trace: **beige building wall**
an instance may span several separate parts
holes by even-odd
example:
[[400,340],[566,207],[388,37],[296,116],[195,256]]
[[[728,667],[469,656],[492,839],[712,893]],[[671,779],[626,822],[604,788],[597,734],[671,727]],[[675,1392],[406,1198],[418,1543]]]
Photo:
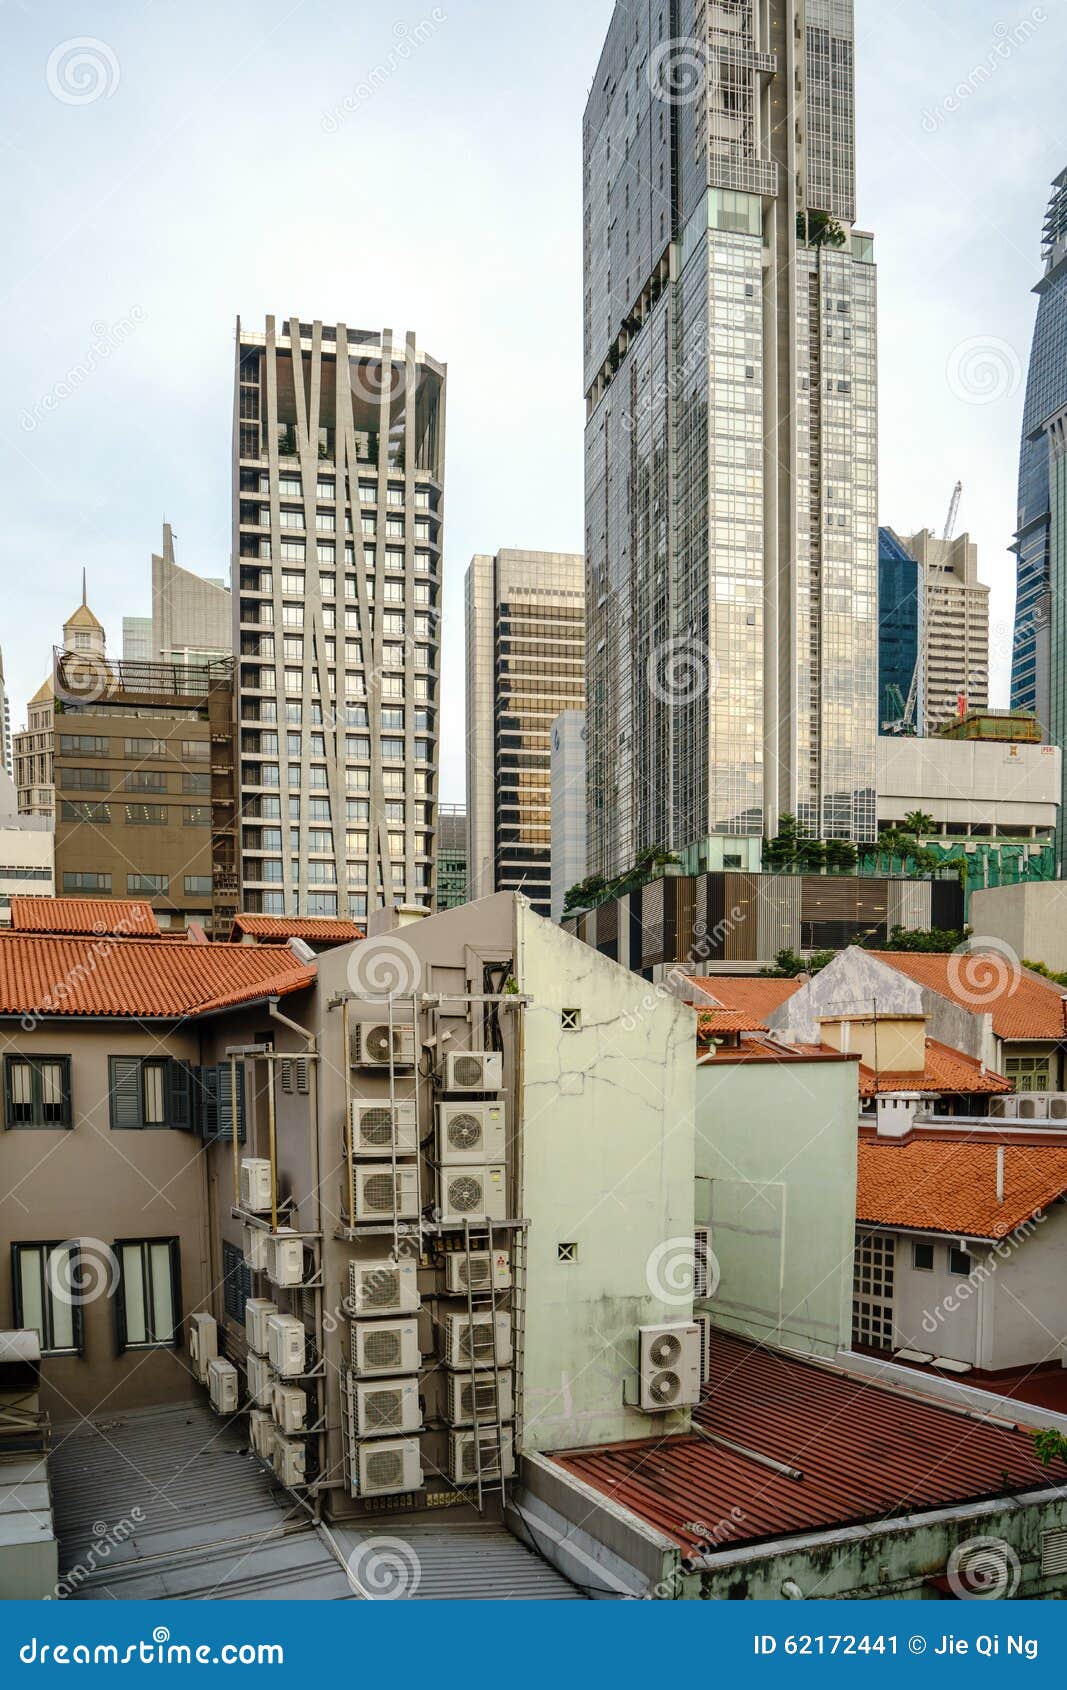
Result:
[[926,629],[926,656],[923,695],[927,735],[958,715],[960,694],[965,696],[968,710],[986,708],[989,703],[989,588],[978,579],[977,546],[966,533],[946,543],[926,529],[912,536],[900,536],[902,545],[916,559],[925,582],[924,609]]
[[835,1050],[857,1056],[864,1065],[878,1072],[923,1074],[926,1064],[926,1020],[924,1015],[907,1016],[891,1015],[874,1017],[847,1016],[822,1019],[819,1024],[821,1041]]

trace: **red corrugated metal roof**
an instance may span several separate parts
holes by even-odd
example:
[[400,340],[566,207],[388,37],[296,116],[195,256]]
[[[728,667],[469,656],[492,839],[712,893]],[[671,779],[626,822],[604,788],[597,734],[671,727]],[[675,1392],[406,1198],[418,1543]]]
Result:
[[712,1381],[695,1418],[707,1431],[800,1471],[799,1482],[696,1434],[555,1454],[556,1463],[695,1554],[705,1547],[724,1549],[1051,1485],[1053,1477],[1037,1462],[1027,1433],[981,1423],[933,1405],[716,1331],[712,1338]]
[[158,921],[150,905],[144,901],[14,895],[11,899],[11,926],[14,931],[48,934],[149,938],[159,935]]
[[995,1035],[1004,1040],[1047,1039],[1061,1041],[1067,1030],[1063,988],[1016,964],[998,951],[960,954],[894,953],[873,952],[869,954],[921,985],[977,1014],[991,1014]]
[[336,918],[288,917],[274,917],[259,915],[239,914],[235,919],[230,939],[235,941],[243,935],[267,942],[285,943],[291,936],[312,943],[341,945],[365,938],[365,931],[354,921]]
[[310,984],[315,979],[315,965],[299,966],[291,955],[287,962],[275,947],[175,944],[162,939],[81,938],[5,933],[0,934],[0,1015],[128,1016],[138,1018],[180,1018],[266,995],[282,995]]

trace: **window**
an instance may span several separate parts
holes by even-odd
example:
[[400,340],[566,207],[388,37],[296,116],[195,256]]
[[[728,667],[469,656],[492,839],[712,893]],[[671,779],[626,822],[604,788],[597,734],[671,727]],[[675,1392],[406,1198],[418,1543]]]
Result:
[[193,1130],[192,1069],[188,1063],[170,1058],[109,1057],[110,1126],[114,1130]]
[[100,790],[108,790],[112,785],[112,776],[106,768],[62,768],[58,771],[58,783],[63,789]]
[[179,1244],[177,1238],[158,1240],[119,1241],[114,1248],[119,1267],[119,1279],[116,1294],[119,1346],[121,1350],[179,1346],[181,1321]]
[[168,807],[164,805],[130,804],[125,807],[125,818],[128,825],[135,826],[163,826],[168,824]]
[[243,1328],[245,1321],[245,1303],[253,1294],[252,1275],[240,1249],[232,1243],[224,1240],[222,1246],[223,1298],[225,1313]]
[[127,758],[145,757],[150,758],[166,757],[168,748],[165,741],[154,738],[125,738],[125,754]]
[[920,1271],[932,1271],[935,1264],[934,1248],[932,1244],[915,1242],[913,1246],[913,1267]]
[[210,757],[210,744],[205,740],[182,740],[181,745],[181,754],[184,759],[190,761],[207,761]]
[[186,896],[207,897],[211,896],[213,883],[211,876],[187,875],[184,878],[184,890]]
[[208,827],[211,823],[211,810],[209,806],[201,805],[184,807],[184,825],[188,827]]
[[108,872],[84,871],[66,871],[63,875],[63,884],[64,892],[71,893],[87,892],[92,893],[112,893],[112,875]]
[[1004,1070],[1005,1076],[1015,1081],[1015,1092],[1039,1092],[1053,1089],[1051,1075],[1051,1059],[1048,1054],[1036,1055],[1009,1056],[1005,1059]]
[[127,876],[127,891],[129,895],[153,897],[167,895],[169,884],[168,876],[139,872],[129,872]]
[[206,773],[187,773],[182,775],[182,791],[188,795],[197,794],[210,795],[211,789],[211,775]]
[[894,1342],[893,1307],[895,1260],[895,1238],[890,1234],[867,1233],[858,1235],[856,1245],[853,1312],[853,1342],[881,1349],[891,1348]]
[[71,1241],[60,1243],[16,1243],[12,1245],[14,1326],[38,1332],[42,1354],[79,1354],[83,1344],[81,1307],[75,1299],[73,1288],[78,1282],[78,1244]]
[[111,819],[110,806],[105,802],[73,802],[62,799],[60,812],[62,820],[80,824],[101,825],[109,825]]
[[11,1055],[4,1058],[5,1121],[6,1127],[70,1127],[72,1123],[71,1098],[71,1063],[69,1057],[26,1057]]
[[973,1270],[973,1261],[969,1252],[959,1248],[951,1248],[949,1255],[950,1272],[957,1278],[968,1278]]
[[93,755],[107,755],[110,741],[105,737],[82,735],[60,734],[60,751],[64,754]]
[[163,772],[137,770],[127,772],[124,778],[124,789],[128,791],[163,793],[167,792],[167,774]]

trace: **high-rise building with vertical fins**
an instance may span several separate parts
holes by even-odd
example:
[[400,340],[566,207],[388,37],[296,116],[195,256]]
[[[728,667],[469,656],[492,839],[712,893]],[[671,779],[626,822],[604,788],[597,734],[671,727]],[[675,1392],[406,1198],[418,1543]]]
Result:
[[1043,274],[1035,288],[1039,300],[1030,360],[1021,441],[1016,550],[1017,558],[1017,593],[1011,699],[1013,708],[1035,712],[1047,731],[1052,732],[1053,703],[1051,696],[1054,637],[1053,485],[1058,478],[1058,447],[1067,401],[1067,168],[1055,179],[1043,229]]
[[792,811],[806,834],[866,841],[874,838],[878,633],[876,284],[872,237],[855,228],[853,6],[850,0],[629,1],[616,7],[589,98],[584,123],[584,201],[589,872],[624,873],[642,849],[659,844],[683,853],[689,869],[759,867],[761,836]]

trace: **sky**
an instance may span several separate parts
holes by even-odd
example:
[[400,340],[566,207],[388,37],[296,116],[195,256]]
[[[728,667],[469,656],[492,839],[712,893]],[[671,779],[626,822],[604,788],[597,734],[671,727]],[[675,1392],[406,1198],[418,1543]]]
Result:
[[[449,365],[441,798],[463,800],[463,575],[472,554],[508,546],[580,552],[583,542],[581,344],[581,119],[612,1],[391,0],[388,6],[321,0],[127,0],[127,4],[0,0],[0,121],[7,237],[0,272],[3,405],[0,409],[0,636],[15,726],[21,725],[88,568],[89,600],[119,650],[122,617],[150,612],[150,558],[165,518],[175,527],[178,562],[204,575],[228,576],[234,319],[260,326],[266,313],[417,333],[421,345]],[[1005,703],[1010,661],[1018,436],[1049,180],[1067,165],[1067,115],[1062,96],[1067,7],[988,0],[857,0],[858,226],[875,231],[880,293],[880,519],[903,532],[944,525],[955,481],[965,484],[959,526],[978,540],[981,577],[991,585],[994,701]]]

